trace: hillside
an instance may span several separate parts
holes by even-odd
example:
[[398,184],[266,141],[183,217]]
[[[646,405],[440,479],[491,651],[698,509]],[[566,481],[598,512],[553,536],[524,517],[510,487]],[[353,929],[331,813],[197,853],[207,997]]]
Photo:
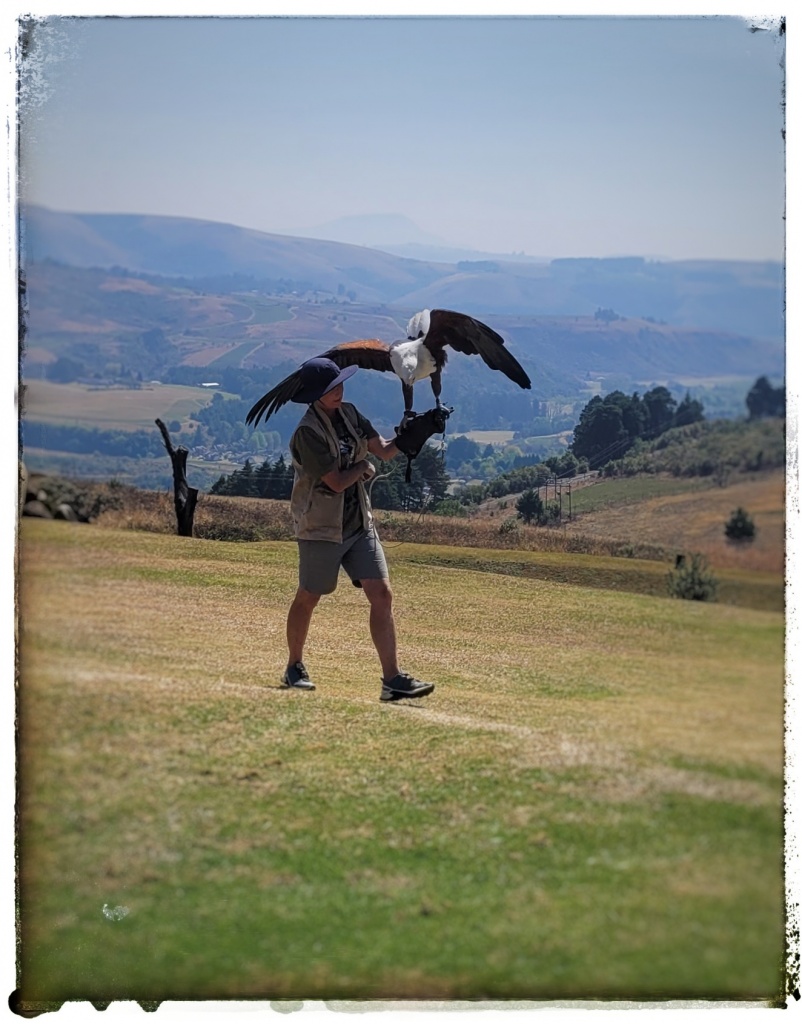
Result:
[[[48,262],[31,264],[26,268],[27,304],[24,372],[28,377],[43,376],[47,365],[62,355],[84,365],[86,374],[109,376],[123,366],[147,378],[159,377],[172,367],[208,368],[210,376],[228,366],[268,371],[294,364],[335,344],[361,337],[401,338],[414,307],[315,301],[287,293],[272,295],[253,289],[229,293],[173,280],[109,270],[78,268]],[[763,373],[783,373],[783,347],[738,334],[660,324],[636,318],[607,319],[598,316],[524,317],[503,313],[488,318],[533,378],[533,395],[519,395],[495,374],[489,374],[476,360],[454,357],[448,367],[448,384],[494,390],[515,400],[549,401],[559,394],[577,396],[605,382],[629,381],[633,387],[654,381],[736,377],[748,381]]]
[[[711,482],[706,486],[700,481],[676,488],[676,492],[650,495],[648,488],[640,493],[635,481],[600,483],[584,490],[578,512],[562,526],[567,535],[627,544],[660,545],[669,556],[692,552],[703,553],[712,566],[783,574],[785,563],[785,473],[777,470],[765,473],[734,476],[722,487]],[[739,544],[727,541],[723,526],[738,507],[745,508],[754,521],[757,529],[755,541]]]
[[544,263],[479,258],[447,263],[404,258],[364,246],[259,232],[230,225],[180,218],[129,215],[69,214],[31,206],[22,211],[25,265],[49,259],[80,267],[123,267],[137,272],[195,279],[244,278],[262,290],[275,290],[281,282],[285,290],[319,293],[355,301],[418,308],[440,306],[469,309],[478,315],[589,316],[602,307],[621,315],[684,327],[746,335],[779,345],[783,339],[783,265],[726,261],[691,261],[663,263],[641,259],[562,259]]
[[[375,513],[381,538],[390,548],[403,547],[409,557],[426,564],[475,569],[665,597],[666,576],[677,554],[703,554],[721,582],[720,602],[782,611],[785,534],[785,479],[782,470],[759,473],[734,474],[723,486],[706,479],[676,480],[647,476],[622,480],[583,481],[579,488],[566,481],[562,489],[563,520],[549,527],[527,526],[515,517],[516,494],[489,502],[465,518],[377,509]],[[155,490],[130,487],[115,479],[108,483],[83,483],[32,473],[28,485],[33,495],[45,489],[53,506],[77,493],[81,507],[97,509],[92,521],[105,528],[134,529],[167,534],[175,533],[176,524],[171,485]],[[194,536],[205,540],[236,541],[293,540],[288,501],[201,494],[196,512]],[[747,510],[758,528],[754,542],[739,544],[726,541],[724,524],[738,506]],[[189,466],[190,483],[201,484],[199,466]]]

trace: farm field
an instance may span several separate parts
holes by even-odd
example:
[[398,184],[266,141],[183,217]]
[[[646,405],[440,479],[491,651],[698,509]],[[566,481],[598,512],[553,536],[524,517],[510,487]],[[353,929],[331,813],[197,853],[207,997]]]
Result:
[[20,559],[21,680],[19,693],[21,994],[28,1007],[69,999],[678,999],[784,1001],[783,796],[783,613],[583,586],[541,578],[489,571],[491,560],[514,553],[475,551],[485,569],[421,562],[419,545],[388,545],[404,667],[438,683],[435,693],[416,704],[382,705],[363,595],[345,583],[316,612],[306,660],[319,687],[313,695],[280,690],[286,607],[295,588],[295,545],[286,542],[234,543],[91,525],[22,520]]
[[94,388],[78,383],[58,384],[47,381],[33,380],[26,384],[25,417],[53,424],[79,424],[84,427],[111,430],[152,429],[156,417],[166,422],[175,419],[182,420],[210,403],[215,390],[219,390],[168,384],[146,385],[138,389],[112,388]]
[[488,444],[497,445],[511,442],[514,436],[515,432],[511,430],[473,430],[453,436],[463,436],[471,440],[481,444]]

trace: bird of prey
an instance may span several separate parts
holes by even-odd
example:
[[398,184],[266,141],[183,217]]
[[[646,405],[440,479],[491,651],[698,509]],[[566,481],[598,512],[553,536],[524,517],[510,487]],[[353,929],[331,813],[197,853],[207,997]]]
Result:
[[[422,310],[411,318],[407,326],[407,337],[389,344],[376,339],[355,340],[334,346],[320,355],[333,361],[342,368],[353,365],[383,372],[393,372],[401,379],[406,419],[413,416],[413,384],[429,377],[437,408],[441,408],[441,374],[447,360],[447,345],[459,352],[471,355],[480,355],[485,364],[493,370],[499,370],[523,389],[531,389],[531,381],[519,363],[508,351],[502,337],[488,326],[470,316],[445,309]],[[301,389],[299,371],[295,371],[258,400],[247,414],[246,422],[255,426],[264,415],[265,421],[288,401],[292,401]]]

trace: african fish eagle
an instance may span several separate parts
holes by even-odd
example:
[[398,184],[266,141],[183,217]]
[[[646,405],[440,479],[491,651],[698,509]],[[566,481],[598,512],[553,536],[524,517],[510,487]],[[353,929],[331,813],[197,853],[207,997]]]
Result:
[[[488,326],[470,316],[445,309],[422,310],[411,318],[407,326],[407,337],[389,344],[377,339],[362,339],[339,344],[321,354],[343,368],[352,365],[383,372],[392,371],[401,379],[406,419],[413,414],[413,384],[429,377],[437,408],[441,408],[441,374],[447,360],[446,346],[469,355],[478,354],[491,369],[501,371],[523,389],[531,389],[531,381],[519,363],[509,352],[502,337]],[[295,371],[258,400],[247,414],[246,422],[255,426],[264,415],[265,421],[282,406],[293,399],[300,389],[299,371]]]

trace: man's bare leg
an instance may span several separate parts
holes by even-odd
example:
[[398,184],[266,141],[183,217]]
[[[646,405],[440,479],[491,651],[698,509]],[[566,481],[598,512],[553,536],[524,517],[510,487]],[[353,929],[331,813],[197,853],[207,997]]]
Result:
[[303,662],[303,653],[313,613],[320,600],[321,595],[310,592],[299,586],[295,597],[290,607],[287,619],[286,632],[288,648],[288,666],[292,666],[298,662]]
[[389,582],[385,579],[366,579],[360,581],[364,592],[370,604],[370,633],[382,667],[384,681],[392,679],[400,673],[397,658],[397,646],[396,631],[392,607],[393,595]]

